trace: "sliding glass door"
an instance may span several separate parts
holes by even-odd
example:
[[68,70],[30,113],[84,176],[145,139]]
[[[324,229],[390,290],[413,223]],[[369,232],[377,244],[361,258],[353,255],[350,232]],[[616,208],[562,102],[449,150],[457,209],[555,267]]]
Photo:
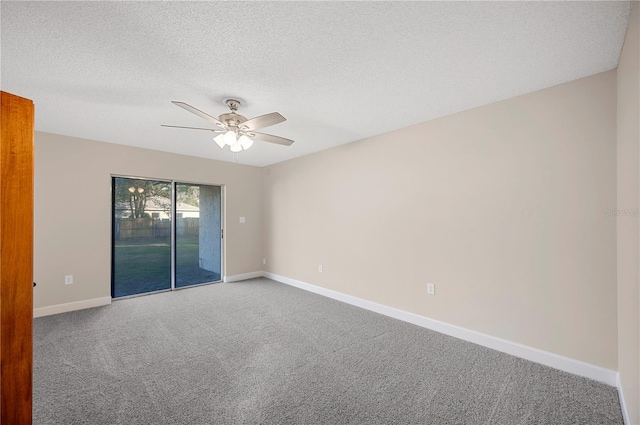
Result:
[[220,281],[222,273],[221,266],[222,215],[221,186],[180,183],[168,181],[112,177],[112,296],[116,298]]
[[176,183],[176,231],[175,235],[176,245],[176,272],[175,287],[181,287],[220,280],[221,272],[221,188],[216,186]]
[[172,195],[171,182],[123,178],[113,178],[113,238],[112,297],[119,297],[148,292],[170,289],[172,280],[171,269],[171,201]]

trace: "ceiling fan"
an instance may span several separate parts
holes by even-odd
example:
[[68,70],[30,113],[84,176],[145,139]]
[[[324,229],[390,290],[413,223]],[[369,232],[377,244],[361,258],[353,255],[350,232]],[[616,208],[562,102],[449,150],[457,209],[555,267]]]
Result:
[[216,125],[219,128],[209,128],[191,127],[168,125],[161,125],[165,127],[193,129],[211,131],[215,133],[220,133],[213,139],[221,149],[228,145],[231,152],[237,152],[251,148],[254,139],[282,145],[289,146],[295,141],[281,137],[253,131],[283,122],[286,120],[281,114],[275,112],[249,119],[237,113],[237,108],[243,104],[240,100],[233,98],[225,99],[224,103],[229,107],[231,112],[222,114],[216,118],[194,107],[183,102],[176,101],[172,101],[172,103]]

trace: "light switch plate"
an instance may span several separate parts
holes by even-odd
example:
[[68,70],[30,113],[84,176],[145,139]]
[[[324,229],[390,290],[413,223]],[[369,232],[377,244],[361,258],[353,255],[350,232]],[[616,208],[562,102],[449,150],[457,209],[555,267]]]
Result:
[[245,217],[240,217],[239,220],[240,223],[244,224],[245,222]]

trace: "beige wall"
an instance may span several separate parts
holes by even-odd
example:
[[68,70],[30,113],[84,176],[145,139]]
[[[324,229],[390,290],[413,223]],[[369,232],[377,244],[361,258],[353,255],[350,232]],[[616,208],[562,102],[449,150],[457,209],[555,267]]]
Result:
[[[607,368],[617,370],[616,291],[616,218],[607,212],[616,209],[616,72],[608,72],[271,166],[264,169],[265,254],[270,272]],[[426,282],[436,283],[436,296],[427,296]],[[318,273],[318,264],[324,264],[324,273]]]
[[640,55],[639,4],[635,1],[617,73],[617,190],[618,216],[617,220],[618,324],[618,358],[620,378],[631,424],[640,424],[640,284],[640,216],[640,127]]
[[[34,293],[34,307],[38,308],[79,301],[110,296],[110,258],[111,200],[110,195],[111,175],[135,176],[213,184],[226,185],[225,274],[232,275],[257,271],[262,269],[262,247],[260,169],[242,165],[203,159],[43,133],[35,133],[35,203],[34,278],[38,285]],[[64,285],[64,274],[74,274],[74,284]],[[239,224],[239,216],[246,216],[246,224]]]

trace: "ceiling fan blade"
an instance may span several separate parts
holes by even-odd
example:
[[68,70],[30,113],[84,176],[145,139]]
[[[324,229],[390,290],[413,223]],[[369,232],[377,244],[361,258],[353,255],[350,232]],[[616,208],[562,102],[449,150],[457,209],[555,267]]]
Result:
[[192,129],[201,130],[205,130],[214,132],[218,133],[223,132],[226,130],[218,129],[205,128],[195,127],[180,126],[170,125],[162,125],[160,126],[174,128]]
[[288,146],[292,145],[295,141],[281,137],[263,133],[253,132],[248,132],[247,135],[256,139],[272,143]]
[[240,127],[243,130],[254,130],[274,125],[285,121],[287,119],[277,112],[271,113],[256,117],[246,121],[241,124]]
[[205,119],[212,123],[224,128],[224,124],[216,118],[194,107],[183,102],[176,101],[172,101],[172,103],[188,111]]

